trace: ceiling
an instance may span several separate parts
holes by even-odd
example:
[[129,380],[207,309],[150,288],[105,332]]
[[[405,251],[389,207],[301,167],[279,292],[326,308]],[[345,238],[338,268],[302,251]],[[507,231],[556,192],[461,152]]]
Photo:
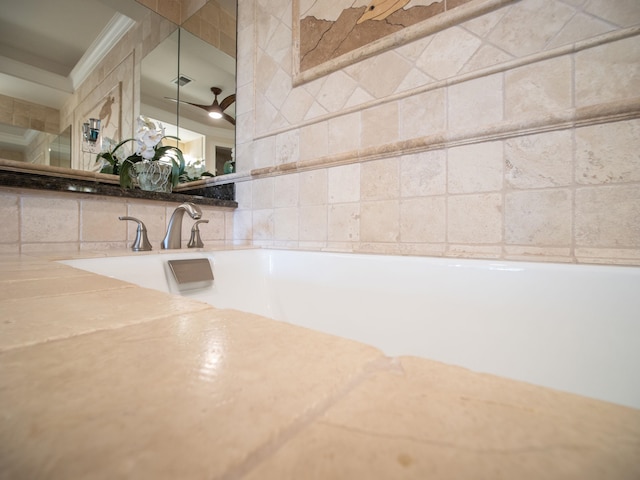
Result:
[[[62,107],[75,90],[118,40],[139,20],[149,11],[145,7],[132,0],[0,0],[0,94],[58,109]],[[235,60],[223,55],[222,69],[201,56],[195,62],[187,59],[181,62],[181,73],[195,80],[189,89],[181,90],[181,99],[197,103],[209,104],[214,101],[210,89],[214,85],[224,88],[219,101],[235,91]],[[142,82],[144,89],[170,74],[173,81],[178,73],[167,68],[167,56],[155,61],[152,55],[143,67]],[[175,96],[175,86],[169,84],[142,93],[143,102],[160,105],[164,96]],[[195,118],[206,117],[206,111],[188,106],[182,106],[181,111]],[[181,42],[196,43],[195,39],[181,39]],[[225,128],[233,127],[227,122],[218,127]],[[235,112],[230,108],[225,112],[235,116]],[[221,4],[230,3],[225,0]]]
[[140,5],[128,10],[129,18],[118,11],[119,0],[0,0],[0,93],[32,102],[59,109],[91,70],[102,59],[106,49],[116,43],[146,10]]

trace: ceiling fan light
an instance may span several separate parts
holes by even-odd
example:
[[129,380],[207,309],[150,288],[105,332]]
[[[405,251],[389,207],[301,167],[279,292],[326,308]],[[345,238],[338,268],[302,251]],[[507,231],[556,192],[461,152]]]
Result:
[[222,113],[217,111],[212,111],[208,113],[211,118],[218,119],[222,118]]

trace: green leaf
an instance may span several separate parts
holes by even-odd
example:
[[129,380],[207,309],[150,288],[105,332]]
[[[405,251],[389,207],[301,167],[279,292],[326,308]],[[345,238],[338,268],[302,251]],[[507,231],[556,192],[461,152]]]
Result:
[[117,144],[111,152],[111,154],[115,154],[116,150],[118,150],[118,148],[126,143],[131,141],[135,141],[135,138],[130,138],[125,140],[124,140]]

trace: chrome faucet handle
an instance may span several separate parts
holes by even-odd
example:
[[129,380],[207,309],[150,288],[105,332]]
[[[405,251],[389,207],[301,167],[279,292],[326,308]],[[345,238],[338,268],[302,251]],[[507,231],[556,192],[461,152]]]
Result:
[[207,223],[210,221],[204,218],[203,220],[199,220],[195,222],[191,230],[191,234],[190,239],[188,243],[188,248],[200,248],[205,247],[201,239],[198,225],[201,223]]
[[151,251],[152,247],[148,239],[147,235],[147,231],[145,226],[143,222],[136,218],[128,216],[120,216],[118,220],[129,220],[137,222],[137,229],[135,241],[131,247],[133,251]]

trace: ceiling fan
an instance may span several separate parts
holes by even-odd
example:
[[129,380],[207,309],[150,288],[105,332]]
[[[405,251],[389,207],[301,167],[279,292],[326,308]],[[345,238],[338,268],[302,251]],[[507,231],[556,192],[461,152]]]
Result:
[[[218,99],[218,95],[222,93],[222,90],[218,87],[211,87],[211,91],[213,92],[215,98],[211,105],[205,105],[193,103],[181,100],[179,102],[191,105],[205,110],[211,118],[218,119],[223,118],[230,123],[234,125],[236,123],[234,118],[224,112],[229,106],[235,102],[236,95],[232,94],[223,99],[219,104]],[[165,97],[166,98],[173,101],[177,101],[176,99]]]

